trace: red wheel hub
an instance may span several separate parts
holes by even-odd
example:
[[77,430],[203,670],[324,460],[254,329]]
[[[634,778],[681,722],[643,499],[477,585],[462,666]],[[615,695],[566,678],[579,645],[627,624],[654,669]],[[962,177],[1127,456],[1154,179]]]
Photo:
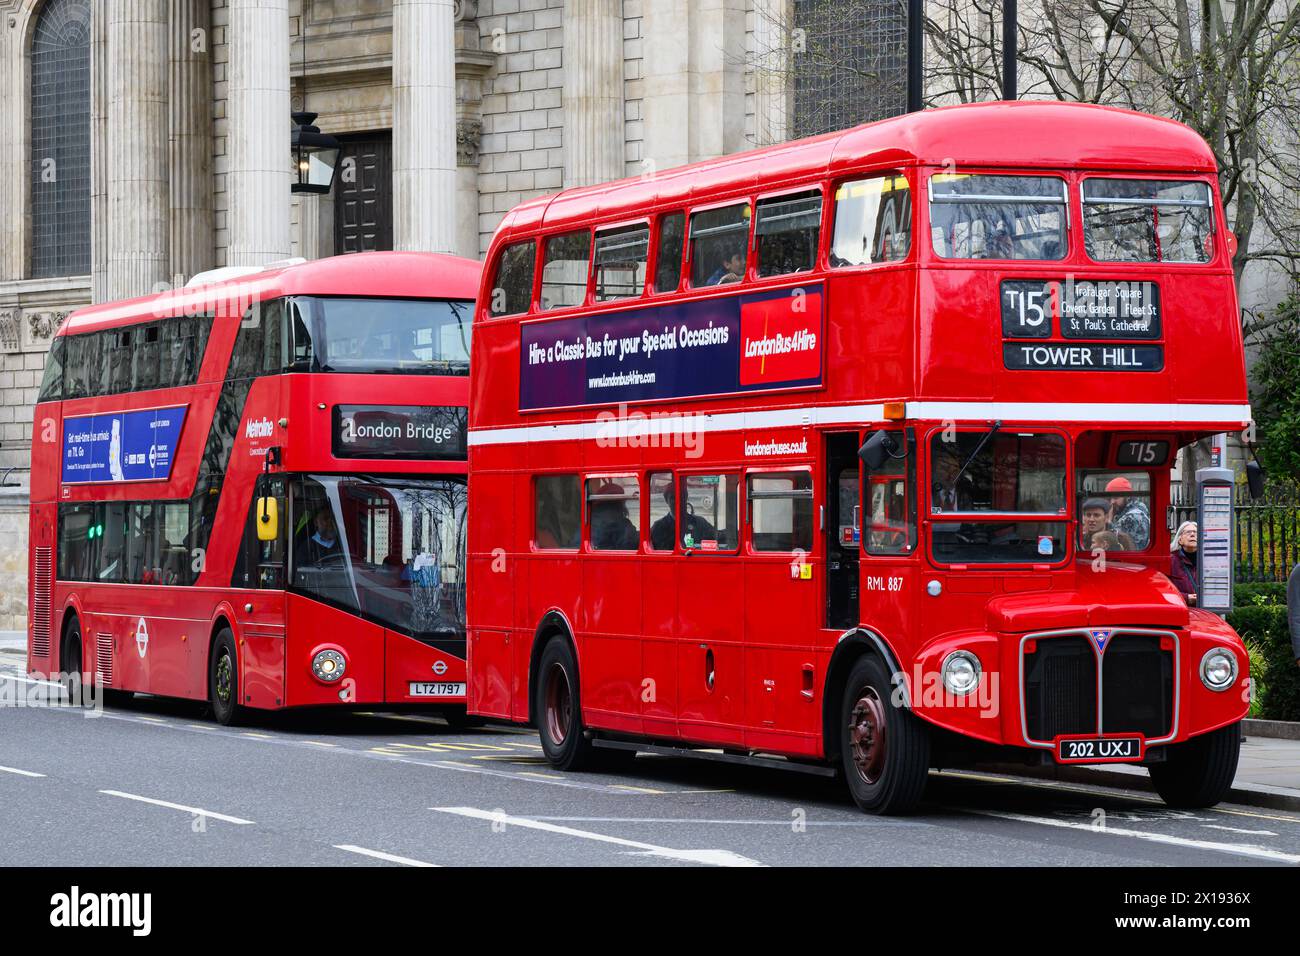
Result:
[[883,770],[886,752],[886,724],[884,706],[874,688],[865,687],[853,707],[849,721],[849,728],[852,759],[861,779],[868,784],[875,784],[879,780]]

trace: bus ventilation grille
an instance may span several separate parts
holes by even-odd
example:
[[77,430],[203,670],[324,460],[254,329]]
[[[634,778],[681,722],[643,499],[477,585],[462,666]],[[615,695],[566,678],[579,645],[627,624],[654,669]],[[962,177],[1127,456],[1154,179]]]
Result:
[[1175,708],[1175,651],[1161,646],[1161,639],[1167,634],[1115,631],[1099,661],[1084,632],[1038,638],[1036,652],[1025,655],[1023,696],[1027,737],[1034,742],[1050,743],[1059,735],[1080,736],[1098,733],[1098,692],[1100,680],[1102,714],[1100,726],[1103,734],[1138,733],[1151,740],[1171,734]]
[[113,684],[113,638],[111,634],[98,632],[96,646],[97,654],[96,658],[98,675],[106,687]]
[[50,614],[52,579],[52,547],[36,547],[35,552],[35,575],[31,613],[32,627],[32,657],[48,659],[50,655]]

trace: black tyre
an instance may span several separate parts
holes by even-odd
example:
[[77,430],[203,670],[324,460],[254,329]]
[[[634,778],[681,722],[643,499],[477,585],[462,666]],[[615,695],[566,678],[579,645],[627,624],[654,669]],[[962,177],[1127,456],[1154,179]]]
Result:
[[219,724],[230,726],[239,722],[243,709],[239,704],[240,694],[238,660],[232,633],[229,628],[223,628],[218,634],[214,642],[209,662],[209,700],[214,717]]
[[907,710],[891,703],[891,680],[885,667],[876,656],[865,656],[857,661],[849,674],[839,708],[839,743],[844,775],[853,799],[864,812],[875,814],[904,814],[913,811],[922,798],[928,777],[930,750],[929,734],[925,725]]
[[587,769],[595,763],[592,743],[583,733],[577,665],[572,649],[567,640],[557,636],[551,638],[541,654],[535,679],[536,716],[539,734],[544,753],[549,762],[558,769],[569,771]]
[[85,679],[83,660],[83,642],[78,619],[74,617],[71,621],[65,634],[61,664],[62,675],[61,679],[63,690],[68,700],[76,702],[84,702],[83,688]]
[[1239,722],[1167,748],[1166,762],[1151,764],[1148,769],[1155,790],[1170,807],[1192,809],[1214,806],[1227,796],[1235,778],[1240,748],[1241,728]]

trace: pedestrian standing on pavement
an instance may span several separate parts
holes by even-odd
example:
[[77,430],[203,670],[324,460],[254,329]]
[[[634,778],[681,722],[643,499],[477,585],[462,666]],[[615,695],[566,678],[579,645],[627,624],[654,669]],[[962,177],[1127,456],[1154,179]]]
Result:
[[1170,579],[1186,599],[1189,606],[1196,606],[1198,586],[1197,575],[1197,563],[1198,531],[1196,523],[1191,521],[1184,521],[1178,528],[1173,538],[1171,548],[1171,564]]

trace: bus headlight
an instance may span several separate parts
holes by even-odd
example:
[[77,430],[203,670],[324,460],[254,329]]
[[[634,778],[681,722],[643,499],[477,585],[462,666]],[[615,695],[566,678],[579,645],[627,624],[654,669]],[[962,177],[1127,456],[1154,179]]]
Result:
[[338,650],[326,649],[316,653],[312,660],[312,673],[317,679],[327,683],[332,683],[342,678],[346,669],[346,662],[344,657]]
[[1231,650],[1221,647],[1211,648],[1203,657],[1200,666],[1200,677],[1205,686],[1214,691],[1223,691],[1229,689],[1235,682],[1238,669],[1236,657]]
[[943,684],[949,692],[961,696],[967,695],[976,689],[980,680],[981,668],[978,658],[971,652],[963,650],[952,651],[944,660],[941,669]]

